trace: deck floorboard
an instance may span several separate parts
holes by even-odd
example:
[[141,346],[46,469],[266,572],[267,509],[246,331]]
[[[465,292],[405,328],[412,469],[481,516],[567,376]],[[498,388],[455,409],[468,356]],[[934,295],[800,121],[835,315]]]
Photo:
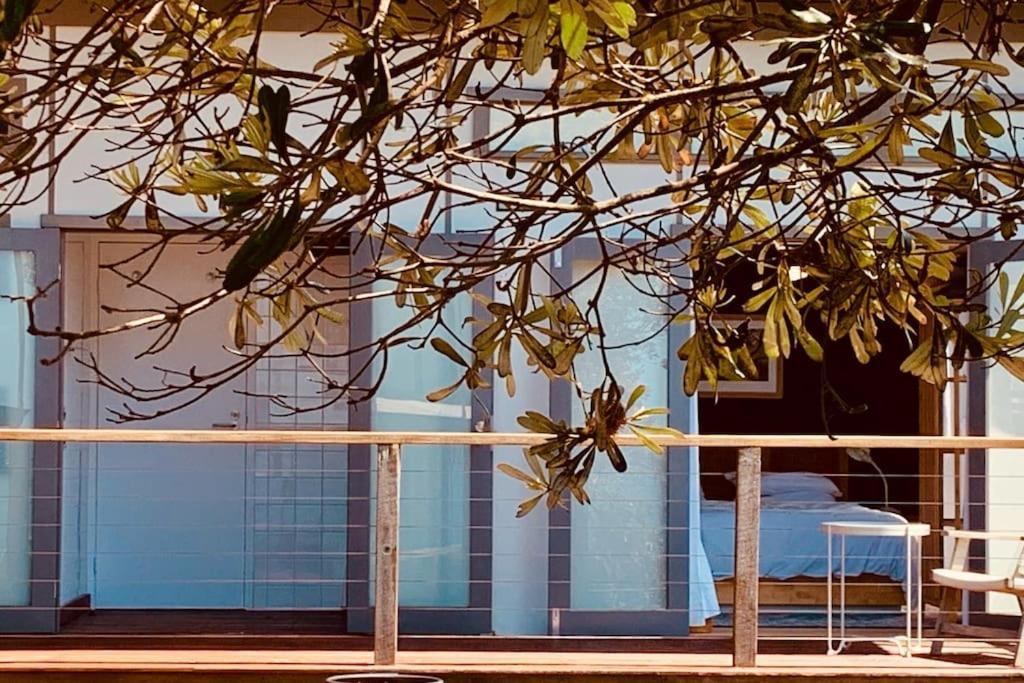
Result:
[[[732,668],[729,630],[719,629],[708,635],[683,639],[605,638],[402,637],[396,670],[436,674],[448,683],[479,683],[495,681],[514,683],[677,683],[725,678],[735,682],[828,680],[854,683],[878,680],[991,681],[1024,678],[1024,670],[1011,668],[1012,658],[1005,644],[951,638],[942,657],[931,657],[925,649],[911,658],[898,657],[896,645],[883,640],[854,643],[846,653],[828,657],[820,629],[762,628],[756,669]],[[142,613],[126,614],[97,612],[78,619],[60,636],[0,636],[0,683],[321,683],[328,675],[372,670],[372,640],[365,636],[340,634],[338,613],[301,614],[277,613]],[[858,629],[857,636],[881,637],[890,632]]]

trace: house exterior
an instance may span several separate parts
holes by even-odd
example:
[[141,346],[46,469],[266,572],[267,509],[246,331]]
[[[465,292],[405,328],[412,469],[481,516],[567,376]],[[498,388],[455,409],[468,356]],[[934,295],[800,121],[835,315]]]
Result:
[[[56,632],[62,605],[87,604],[93,609],[344,610],[351,631],[368,631],[371,618],[374,460],[372,447],[231,445],[7,443],[0,446],[0,631]],[[407,448],[403,468],[401,623],[403,632],[518,635],[682,635],[720,613],[701,537],[701,469],[696,449],[672,449],[664,459],[633,452],[631,471],[618,476],[603,462],[591,483],[595,505],[514,517],[524,493],[519,482],[495,473],[496,462],[519,462],[519,447],[421,447]],[[455,379],[453,368],[437,357],[409,349],[395,353],[380,393],[367,403],[317,406],[308,368],[293,359],[270,359],[193,405],[134,426],[173,429],[306,429],[398,431],[516,431],[516,418],[528,408],[578,420],[569,392],[530,371],[520,356],[517,394],[459,391],[437,405],[423,400],[426,393]],[[108,184],[84,178],[117,130],[81,145],[61,164],[51,189],[5,218],[8,226],[0,231],[0,295],[25,295],[60,278],[40,311],[41,323],[75,329],[115,324],[124,318],[100,305],[114,299],[124,308],[152,306],[154,293],[130,287],[103,265],[128,260],[147,243],[142,216],[130,216],[124,230],[111,230],[98,218],[118,201]],[[105,427],[118,398],[93,382],[72,356],[47,366],[39,361],[58,355],[56,341],[29,336],[23,306],[0,299],[0,425]],[[698,401],[683,394],[674,350],[685,337],[685,327],[650,331],[627,282],[611,282],[608,311],[624,341],[650,336],[619,351],[620,378],[627,386],[646,384],[651,403],[670,407],[669,424],[689,434],[699,430]],[[159,356],[159,363],[133,358],[148,338],[146,329],[91,341],[85,347],[111,375],[143,383],[168,367],[213,364],[226,359],[228,308],[206,312]],[[951,454],[934,473],[945,486],[933,503],[946,519],[965,513],[966,523],[996,529],[1017,526],[1015,479],[1024,467],[1006,453],[992,451],[957,478]],[[972,368],[962,406],[970,433],[1020,435],[1024,390],[1000,369]],[[175,241],[152,277],[177,291],[201,290],[229,255],[207,252],[194,240]],[[265,58],[301,69],[329,51],[331,36],[282,30],[265,35]],[[404,313],[388,305],[364,305],[345,312],[348,323],[323,343],[343,348],[374,337]],[[550,263],[556,277],[570,277],[596,258],[593,245],[582,241]],[[644,162],[610,166],[616,192],[644,186],[654,169]],[[268,400],[246,395],[252,386],[307,400],[313,411],[283,417]],[[487,214],[468,204],[452,211],[447,233],[479,227]],[[982,268],[1012,251],[1013,244],[992,242],[970,253],[970,265]],[[934,405],[948,434],[959,411],[949,395]],[[414,225],[420,207],[400,207],[390,221]],[[472,307],[469,301],[453,304],[452,320],[465,319]],[[343,271],[358,254],[341,252],[332,256]],[[70,21],[52,30],[72,37],[82,30]],[[1008,267],[1013,278],[1024,276],[1017,260]],[[1003,556],[1000,548],[988,548],[991,562]],[[783,387],[780,401],[803,387]],[[1007,63],[1019,77],[1024,91],[1024,70]],[[1016,609],[991,602],[985,610]],[[330,371],[348,373],[347,362]],[[768,46],[751,46],[766,56]]]

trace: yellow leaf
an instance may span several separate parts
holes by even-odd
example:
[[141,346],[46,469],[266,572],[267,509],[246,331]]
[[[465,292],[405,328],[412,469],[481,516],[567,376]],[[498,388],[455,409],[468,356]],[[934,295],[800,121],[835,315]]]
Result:
[[499,25],[508,18],[515,9],[517,4],[516,0],[495,0],[485,5],[482,15],[480,26],[482,28]]
[[631,425],[629,428],[632,433],[639,438],[642,444],[654,453],[661,455],[665,453],[665,448],[651,439],[648,435],[644,433],[643,429]]
[[576,0],[560,0],[560,37],[563,48],[570,59],[578,59],[582,54],[588,38],[588,27],[586,14],[582,5]]
[[841,168],[852,166],[874,154],[881,146],[885,142],[892,127],[892,123],[882,133],[864,142],[856,149],[840,159],[836,163],[836,167]]

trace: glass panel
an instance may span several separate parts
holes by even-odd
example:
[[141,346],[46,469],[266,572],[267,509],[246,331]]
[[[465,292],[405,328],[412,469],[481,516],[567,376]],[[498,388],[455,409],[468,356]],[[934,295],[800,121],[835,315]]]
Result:
[[[640,447],[623,448],[630,467],[625,474],[616,473],[605,458],[597,459],[587,489],[595,504],[588,506],[573,505],[571,520],[571,606],[576,609],[625,610],[664,609],[666,602],[666,505],[667,471],[665,458]],[[641,402],[646,407],[667,406],[667,331],[659,331],[663,321],[649,312],[655,302],[636,291],[620,272],[611,272],[600,295],[601,318],[612,323],[606,326],[606,345],[624,345],[608,352],[615,377],[627,392],[640,383],[648,388]],[[577,375],[585,388],[591,389],[601,380],[603,367],[598,351],[585,353],[577,360]],[[577,302],[586,302],[596,292],[597,278],[591,278],[573,295]],[[577,260],[573,265],[573,282],[590,271],[596,263]],[[572,421],[579,424],[583,418],[583,407],[574,399]],[[656,424],[666,424],[663,415]]]
[[[0,364],[0,425],[11,427],[29,427],[34,425],[34,391],[35,339],[26,332],[28,325],[27,312],[23,303],[11,301],[5,297],[30,295],[35,289],[34,255],[29,252],[2,251],[0,255],[0,351],[4,362]],[[31,528],[32,447],[30,442],[0,443],[0,606],[29,605]]]
[[[1010,449],[988,449],[986,459],[986,531],[1018,531],[1021,527],[1020,488],[1024,482],[1024,457]],[[996,365],[988,370],[986,386],[986,433],[990,436],[1024,436],[1024,386],[1000,366]],[[998,575],[1009,576],[1021,551],[1020,544],[1012,541],[988,541],[986,555],[988,571]],[[1021,615],[1015,596],[987,593],[987,610],[991,613]],[[1024,262],[1010,262],[1003,267],[1013,284],[1024,276]],[[994,308],[998,306],[998,293],[994,287],[989,294],[989,305]]]
[[[405,446],[402,451],[400,517],[400,604],[404,606],[433,607],[467,606],[469,601],[469,495],[470,449],[466,446]],[[472,431],[472,409],[470,392],[463,386],[443,401],[432,403],[424,399],[428,393],[452,383],[460,376],[459,367],[428,347],[409,346],[393,349],[388,353],[386,377],[372,402],[371,421],[373,431]],[[374,302],[372,338],[379,339],[413,316],[412,308],[397,308],[389,298]],[[443,318],[451,329],[468,339],[472,330],[462,326],[463,320],[472,313],[470,297],[461,297],[448,304]],[[402,337],[429,333],[431,324],[423,323],[404,332]],[[438,329],[432,333],[457,345],[450,335]],[[383,368],[379,358],[374,367],[374,376]],[[370,456],[375,469],[376,455],[374,451]],[[375,470],[371,482],[375,492]],[[376,541],[371,534],[371,550]]]
[[[257,608],[289,609],[334,608],[345,603],[347,526],[348,450],[346,445],[284,444],[253,444],[248,447],[246,504],[249,527],[247,538],[248,605]],[[321,374],[308,359],[292,355],[276,355],[261,358],[253,371],[258,398],[249,401],[245,418],[249,429],[306,429],[338,431],[347,429],[348,407],[344,400],[326,406]],[[320,327],[321,337],[312,344],[311,352],[321,355],[317,365],[340,383],[347,378],[347,326],[323,322]],[[317,279],[326,286],[341,287],[349,267],[347,257],[331,256]],[[260,314],[270,323],[259,326],[251,333],[261,343],[267,343],[282,331],[271,314],[269,301],[259,302]],[[295,413],[264,398],[268,394],[286,397],[287,403],[304,411]],[[347,320],[348,306],[334,306],[334,310]]]

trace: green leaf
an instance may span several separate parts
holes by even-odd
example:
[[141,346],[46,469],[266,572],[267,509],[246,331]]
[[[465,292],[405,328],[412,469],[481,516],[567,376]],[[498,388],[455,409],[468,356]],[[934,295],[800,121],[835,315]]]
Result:
[[525,501],[518,506],[516,514],[516,518],[521,518],[530,513],[544,496],[544,494],[541,494]]
[[776,295],[777,291],[774,287],[769,287],[752,297],[744,304],[743,309],[746,312],[754,312],[760,309]]
[[1005,134],[1005,128],[996,118],[986,111],[977,109],[975,118],[980,128],[989,136],[998,138]]
[[698,388],[702,374],[701,370],[702,366],[700,355],[700,347],[695,338],[691,338],[680,350],[680,353],[692,343],[692,347],[689,354],[686,358],[686,366],[683,381],[683,388],[686,395],[691,396],[695,394]]
[[819,59],[819,53],[816,52],[791,83],[784,96],[782,108],[788,114],[795,114],[801,110],[802,106],[808,95],[818,69]]
[[823,349],[819,343],[803,325],[796,327],[796,332],[799,343],[809,358],[819,363],[823,358]]
[[1002,237],[1006,240],[1010,240],[1016,235],[1017,229],[1017,222],[1015,218],[1011,216],[1004,216],[1000,218],[998,226]]
[[582,54],[588,38],[588,25],[585,10],[577,0],[560,0],[560,35],[563,48],[570,59],[578,59]]
[[629,397],[627,401],[626,408],[627,411],[632,407],[641,396],[645,393],[646,389],[645,385],[641,384],[634,388]]
[[446,387],[433,391],[426,396],[427,400],[431,402],[437,402],[443,400],[455,392],[459,388],[462,383],[462,377],[458,381]]
[[535,489],[543,487],[537,479],[507,463],[499,463],[496,468],[503,473],[526,484],[530,487]]
[[296,199],[286,213],[280,208],[265,226],[258,229],[245,241],[232,258],[225,270],[223,286],[227,291],[234,291],[248,286],[257,275],[284,253],[293,239],[302,213],[301,203]]
[[936,164],[941,168],[949,168],[957,164],[957,158],[952,154],[943,150],[932,148],[922,148],[918,150],[918,155],[925,160],[931,161]]
[[613,10],[619,19],[621,23],[610,23],[609,28],[622,38],[628,40],[630,36],[629,29],[637,25],[637,18],[635,9],[628,3],[621,0],[614,0],[611,4]]
[[150,192],[148,200],[145,204],[144,212],[145,216],[145,225],[147,230],[154,231],[158,231],[163,229],[162,223],[159,217],[159,211],[154,194]]
[[327,169],[344,188],[354,195],[363,195],[370,191],[372,184],[365,171],[354,162],[347,160],[332,160],[325,165]]
[[1024,382],[1024,357],[1016,356],[1008,356],[1002,355],[998,357],[998,363],[1001,366],[1017,379]]
[[246,343],[246,329],[244,307],[240,304],[236,309],[235,313],[229,321],[229,334],[231,337],[235,348],[239,350],[243,349]]
[[524,36],[521,57],[522,66],[530,75],[538,72],[546,54],[548,35],[549,5],[545,0],[541,0],[536,3],[536,8],[532,15],[522,20],[524,25],[523,30]]
[[476,63],[476,59],[471,59],[462,66],[459,71],[450,82],[445,92],[444,101],[449,106],[455,103],[464,92],[472,75]]
[[964,69],[969,69],[983,72],[1002,77],[1010,76],[1009,71],[1005,66],[992,61],[960,58],[934,60],[933,64],[958,67]]
[[279,154],[287,159],[287,123],[291,105],[290,91],[287,86],[281,85],[276,92],[270,85],[264,85],[259,91],[258,96],[261,112],[268,124],[270,132],[270,138]]
[[349,70],[358,86],[368,90],[375,85],[377,60],[373,50],[368,50],[353,57],[349,64]]
[[550,369],[554,369],[557,365],[557,361],[548,349],[528,333],[521,333],[518,337],[523,346],[530,356],[538,363]]
[[486,4],[483,11],[480,23],[480,28],[484,28],[499,25],[505,21],[515,10],[517,6],[517,0],[495,0]]
[[862,142],[860,146],[853,151],[836,161],[836,168],[842,168],[854,165],[874,154],[886,141],[892,129],[892,124],[883,132],[866,141]]
[[546,433],[555,434],[559,432],[558,427],[551,419],[541,413],[534,411],[528,411],[523,415],[518,417],[517,422],[523,427],[529,431],[540,433]]
[[279,174],[280,170],[277,166],[263,158],[247,155],[242,155],[216,166],[214,170],[236,172],[248,172],[270,174]]
[[948,117],[938,142],[938,147],[940,150],[952,155],[956,155],[956,143],[952,123],[952,117]]
[[234,217],[259,206],[261,201],[265,195],[265,191],[253,188],[249,189],[240,189],[232,192],[228,192],[220,195],[219,200],[221,208],[225,213],[225,217]]
[[435,337],[431,339],[430,343],[434,349],[454,362],[465,367],[469,367],[468,363],[460,355],[448,342],[443,339]]
[[669,412],[667,408],[663,407],[654,407],[650,408],[647,408],[638,412],[632,416],[632,420],[641,420],[649,417],[661,415],[667,415]]
[[628,468],[627,462],[619,446],[613,441],[609,441],[608,446],[607,455],[613,467],[617,472],[622,473],[626,472]]
[[2,23],[0,23],[0,32],[5,41],[12,44],[17,38],[22,28],[38,4],[38,0],[6,0],[4,8],[4,14]]
[[671,437],[676,437],[681,438],[685,436],[685,434],[677,429],[670,427],[655,425],[644,425],[642,428],[648,433]]
[[524,314],[530,299],[531,289],[531,281],[532,269],[528,263],[521,266],[518,272],[513,301],[513,309],[520,315]]
[[644,428],[632,425],[628,426],[632,433],[639,438],[643,445],[654,453],[661,455],[665,453],[665,448],[661,445],[651,439],[649,435],[645,433]]
[[991,150],[983,138],[976,119],[973,117],[969,116],[964,118],[964,126],[965,138],[968,146],[974,154],[983,157],[989,156]]
[[1020,278],[1018,281],[1013,293],[1011,300],[1010,298],[1009,306],[1015,306],[1024,294],[1024,278]]
[[778,306],[778,298],[772,300],[765,318],[765,325],[763,331],[763,348],[768,358],[773,360],[779,357],[780,353],[779,332],[779,320],[781,317],[781,311]]
[[875,130],[877,123],[868,122],[866,123],[854,124],[850,125],[825,128],[819,131],[818,135],[822,138],[827,138],[859,134]]

